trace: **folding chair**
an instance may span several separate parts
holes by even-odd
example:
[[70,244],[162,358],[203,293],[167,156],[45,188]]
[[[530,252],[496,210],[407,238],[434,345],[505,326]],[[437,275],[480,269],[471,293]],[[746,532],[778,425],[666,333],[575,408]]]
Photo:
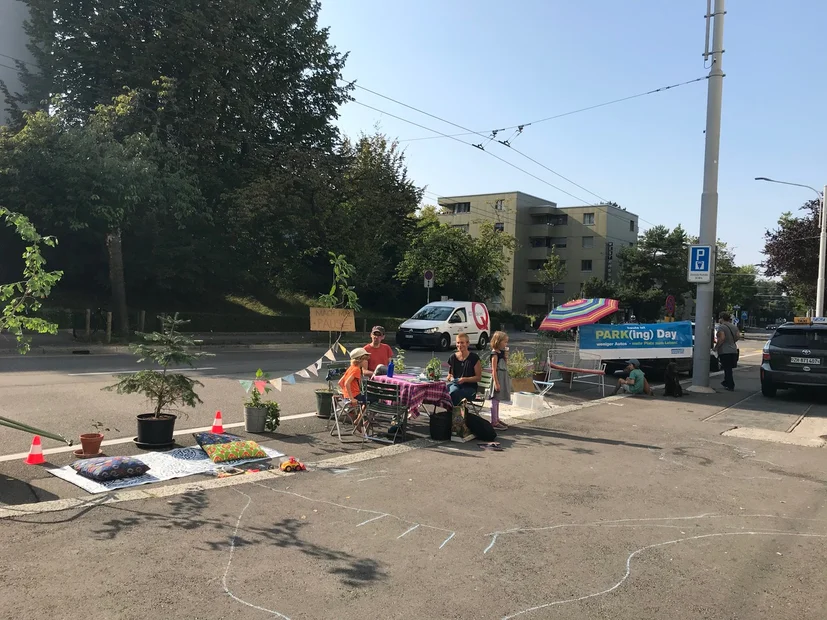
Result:
[[477,391],[473,399],[467,401],[475,414],[479,415],[487,399],[493,380],[493,376],[491,371],[483,370],[480,381],[478,383]]
[[[367,380],[364,391],[368,402],[361,420],[363,431],[363,445],[365,440],[394,444],[401,433],[401,440],[405,440],[407,421],[407,411],[401,401],[400,385]],[[379,434],[386,425],[385,437]]]
[[550,349],[547,354],[546,369],[544,380],[533,380],[533,384],[538,391],[540,396],[543,397],[553,388],[555,383],[552,379],[551,375],[553,371],[551,364],[552,362],[552,353]]
[[[327,420],[326,430],[330,431],[331,437],[336,431],[341,441],[341,435],[340,422],[344,422],[345,418],[350,419],[347,410],[353,410],[348,399],[344,398],[338,386],[338,381],[350,365],[350,362],[344,361],[340,362],[332,362],[327,365],[327,373],[325,379],[328,383],[329,389],[333,392],[331,413]],[[331,429],[331,422],[334,422],[335,426]]]

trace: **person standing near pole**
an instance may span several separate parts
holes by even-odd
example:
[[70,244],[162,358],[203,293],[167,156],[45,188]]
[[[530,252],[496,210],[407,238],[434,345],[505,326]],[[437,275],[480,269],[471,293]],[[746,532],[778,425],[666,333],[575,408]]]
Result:
[[722,312],[719,317],[720,328],[717,333],[716,342],[715,346],[721,366],[724,372],[724,380],[721,385],[728,391],[734,391],[735,383],[734,385],[733,370],[737,365],[738,349],[736,343],[739,338],[738,328],[732,324],[730,313]]

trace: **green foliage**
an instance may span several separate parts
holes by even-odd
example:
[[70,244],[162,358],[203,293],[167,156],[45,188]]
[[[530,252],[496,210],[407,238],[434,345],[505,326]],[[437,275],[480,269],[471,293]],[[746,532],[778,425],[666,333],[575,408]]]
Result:
[[518,379],[531,378],[532,376],[533,362],[527,358],[526,354],[521,350],[509,351],[507,362],[507,366],[509,375],[512,379]]
[[14,335],[18,342],[20,353],[26,354],[30,347],[30,339],[24,335],[24,330],[40,333],[57,333],[57,325],[33,315],[41,308],[41,300],[47,297],[63,275],[63,271],[45,271],[45,259],[42,254],[44,246],[54,248],[57,244],[57,239],[50,236],[42,237],[27,217],[18,213],[13,213],[0,206],[0,219],[4,220],[8,226],[14,228],[16,234],[26,246],[22,256],[24,264],[21,280],[5,284],[0,284],[0,302],[4,303],[0,317],[0,334],[6,331]]
[[[244,407],[255,408],[263,408],[265,401],[262,400],[260,391],[254,386],[251,390],[249,398],[244,403]],[[271,392],[273,388],[271,388],[269,382],[271,378],[269,374],[264,372],[259,368],[256,372],[255,377],[255,381],[262,381],[266,382],[264,389],[264,393],[267,394]]]
[[170,373],[169,366],[192,365],[196,360],[212,354],[201,351],[193,351],[192,348],[201,343],[180,332],[180,328],[188,322],[173,316],[161,316],[163,331],[137,335],[142,339],[129,347],[138,358],[137,363],[151,361],[163,370],[143,370],[133,374],[120,375],[117,383],[102,389],[109,391],[115,391],[119,394],[143,394],[152,402],[154,415],[158,417],[164,412],[176,412],[175,407],[185,405],[191,408],[202,402],[195,391],[196,386],[204,387],[201,382],[192,379],[180,373]]
[[519,331],[524,331],[530,329],[536,320],[536,317],[513,313],[508,310],[490,310],[489,312],[492,330],[506,330],[507,324],[512,329]]
[[503,290],[502,279],[508,272],[508,262],[516,247],[516,238],[506,233],[497,231],[491,222],[479,223],[479,234],[475,239],[460,229],[436,222],[427,221],[422,223],[397,269],[399,280],[411,281],[421,278],[423,272],[431,267],[435,270],[436,286],[442,293],[458,299],[488,301],[499,296]]
[[550,312],[555,306],[555,289],[557,285],[564,281],[568,273],[565,263],[556,252],[556,248],[552,246],[550,253],[537,275],[539,281],[546,290],[546,294],[549,299],[548,306]]
[[791,212],[786,212],[779,218],[777,229],[767,230],[764,236],[765,244],[763,252],[766,258],[764,263],[765,273],[768,277],[780,277],[782,291],[802,301],[804,306],[815,306],[816,290],[815,276],[818,272],[819,240],[820,228],[819,219],[820,205],[818,200],[810,200],[799,209],[804,212],[800,217],[794,217]]
[[278,427],[280,423],[280,407],[276,401],[267,401],[263,403],[263,407],[266,411],[265,431],[270,432],[274,432]]
[[353,287],[349,285],[349,281],[354,277],[355,269],[346,259],[345,255],[338,255],[333,252],[329,252],[330,258],[330,264],[333,264],[334,278],[329,293],[322,295],[318,298],[318,302],[321,307],[332,308],[340,308],[351,309],[358,312],[361,308],[358,302],[358,296]]
[[439,358],[433,357],[427,364],[425,368],[425,374],[427,378],[433,381],[437,381],[441,378],[442,372],[442,363]]
[[405,371],[407,367],[405,361],[405,350],[397,347],[396,352],[393,357],[394,365],[394,371],[401,373]]

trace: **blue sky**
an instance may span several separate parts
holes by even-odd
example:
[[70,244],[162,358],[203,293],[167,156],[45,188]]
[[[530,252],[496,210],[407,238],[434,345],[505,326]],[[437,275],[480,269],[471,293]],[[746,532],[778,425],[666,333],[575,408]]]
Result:
[[[703,58],[706,1],[532,0],[421,0],[406,3],[383,0],[322,0],[322,20],[338,50],[350,52],[345,72],[346,79],[466,127],[483,131],[523,123],[705,76]],[[718,236],[734,249],[738,264],[760,263],[764,232],[786,210],[794,210],[815,195],[808,190],[756,182],[757,175],[822,187],[827,181],[827,1],[728,0],[725,24],[724,85],[719,190]],[[702,183],[707,80],[691,85],[527,127],[512,146],[594,193],[639,214],[644,228],[651,224],[682,225],[691,235],[698,232]],[[427,189],[426,202],[436,203],[436,196],[520,190],[569,206],[599,201],[594,195],[566,182],[494,141],[486,149],[580,198],[574,198],[475,149],[448,138],[404,142],[411,178]],[[405,140],[434,134],[352,102],[341,109],[340,127],[351,136],[378,126],[387,134]],[[360,102],[451,135],[462,131],[359,89],[353,95]],[[480,142],[479,136],[459,137],[466,142]]]

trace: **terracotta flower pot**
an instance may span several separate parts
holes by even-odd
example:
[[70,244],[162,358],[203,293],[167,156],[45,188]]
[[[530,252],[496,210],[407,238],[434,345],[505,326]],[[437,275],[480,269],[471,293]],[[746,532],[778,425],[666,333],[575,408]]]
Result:
[[83,455],[98,455],[104,435],[100,433],[86,433],[80,435],[80,437],[82,448]]

